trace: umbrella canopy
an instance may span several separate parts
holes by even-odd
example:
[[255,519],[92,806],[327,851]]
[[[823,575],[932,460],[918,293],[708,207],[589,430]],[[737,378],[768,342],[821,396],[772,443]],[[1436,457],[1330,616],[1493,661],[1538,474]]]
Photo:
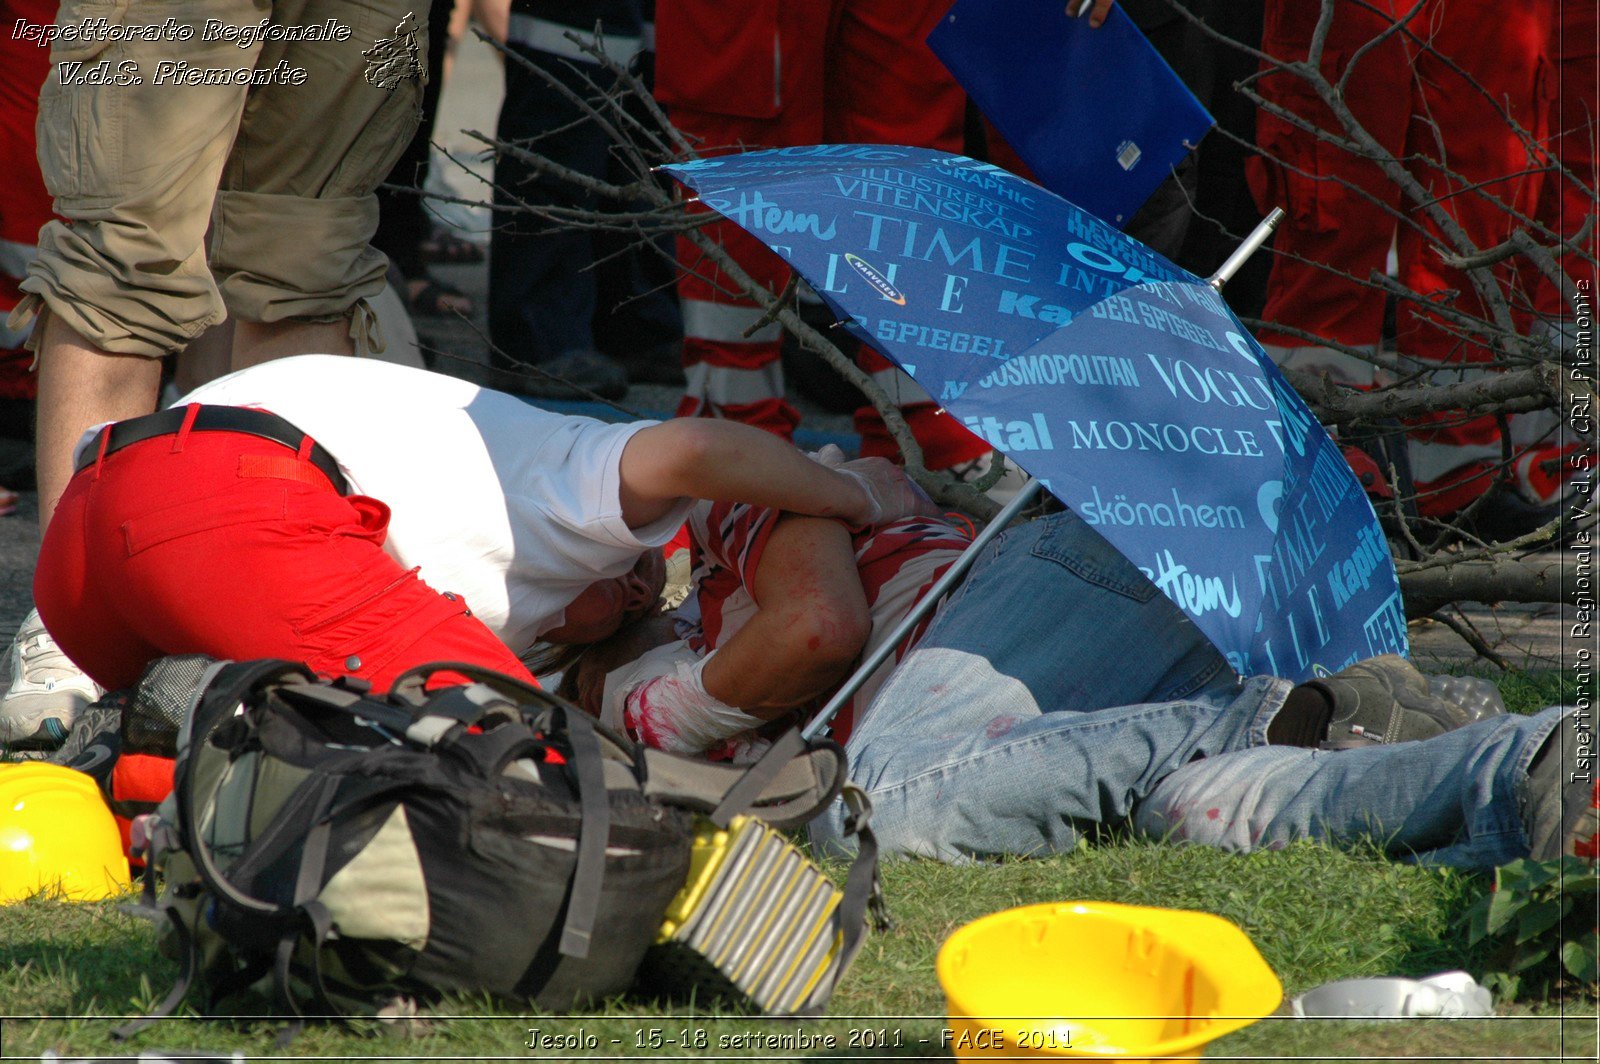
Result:
[[1405,622],[1392,558],[1372,508],[1335,444],[1212,287],[1058,196],[989,164],[936,151],[884,145],[820,145],[716,157],[665,167],[712,208],[764,241],[804,276],[850,331],[894,361],[955,417],[1034,476],[1140,568],[1219,648],[1238,672],[1301,679],[1380,653],[1406,653]]

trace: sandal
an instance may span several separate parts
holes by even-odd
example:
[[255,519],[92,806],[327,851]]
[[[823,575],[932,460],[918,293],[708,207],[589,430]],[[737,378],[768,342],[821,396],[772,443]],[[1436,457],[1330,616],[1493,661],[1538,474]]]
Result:
[[484,261],[485,255],[483,248],[476,243],[453,235],[441,229],[435,229],[430,238],[422,242],[420,249],[424,257],[430,262],[442,264],[470,264]]
[[427,317],[453,317],[457,314],[471,316],[475,309],[470,298],[454,287],[432,278],[425,277],[406,281],[407,305],[413,315]]

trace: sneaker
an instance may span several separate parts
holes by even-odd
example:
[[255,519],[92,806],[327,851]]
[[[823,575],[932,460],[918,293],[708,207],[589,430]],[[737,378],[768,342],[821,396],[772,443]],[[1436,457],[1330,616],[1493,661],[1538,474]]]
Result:
[[69,730],[65,740],[58,749],[48,753],[46,761],[93,776],[106,792],[110,792],[111,775],[123,750],[122,729],[127,707],[132,700],[130,691],[110,692],[83,709]]
[[1469,724],[1473,718],[1465,709],[1430,692],[1428,679],[1407,661],[1396,655],[1384,655],[1362,661],[1328,677],[1308,682],[1302,686],[1318,691],[1329,700],[1333,708],[1327,738],[1319,748],[1331,750],[1422,740]]
[[80,711],[101,697],[102,690],[61,651],[34,610],[28,614],[13,641],[9,655],[11,685],[0,701],[0,746],[22,748],[60,746]]
[[1532,859],[1542,861],[1574,856],[1591,862],[1600,861],[1600,781],[1596,778],[1586,744],[1580,746],[1571,715],[1565,715],[1530,763],[1527,785],[1522,802],[1522,811]]

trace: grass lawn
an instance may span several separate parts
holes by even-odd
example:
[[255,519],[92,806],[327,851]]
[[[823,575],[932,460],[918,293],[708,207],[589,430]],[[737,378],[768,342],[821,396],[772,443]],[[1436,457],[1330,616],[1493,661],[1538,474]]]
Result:
[[[273,1049],[279,1021],[173,1019],[146,1031],[129,1044],[111,1040],[112,1018],[140,1013],[164,996],[176,967],[156,953],[153,928],[108,904],[77,906],[38,900],[0,909],[0,1057],[37,1059],[49,1049],[66,1056],[130,1055],[142,1050],[242,1052],[249,1057],[523,1059],[910,1059],[942,1056],[943,999],[934,974],[934,954],[946,935],[962,923],[998,909],[1035,902],[1088,899],[1206,910],[1243,926],[1292,996],[1329,980],[1371,975],[1422,975],[1455,967],[1481,974],[1486,959],[1470,950],[1457,924],[1463,912],[1488,889],[1489,878],[1395,863],[1374,852],[1338,852],[1309,844],[1247,856],[1119,839],[1050,859],[965,867],[901,861],[884,866],[884,887],[898,925],[893,932],[871,936],[834,999],[829,1019],[799,1022],[686,1013],[630,1000],[582,1017],[540,1017],[482,1001],[455,999],[435,1009],[413,1030],[312,1026],[286,1050]],[[1278,1015],[1211,1044],[1208,1059],[1597,1060],[1600,1032],[1593,997],[1499,1005],[1495,1019],[1466,1021],[1304,1021]],[[1559,677],[1516,677],[1503,685],[1513,709],[1526,710],[1558,699]],[[779,1036],[797,1041],[801,1032],[812,1041],[801,1049],[763,1049],[761,1039]],[[831,1034],[838,1048],[818,1044]]]

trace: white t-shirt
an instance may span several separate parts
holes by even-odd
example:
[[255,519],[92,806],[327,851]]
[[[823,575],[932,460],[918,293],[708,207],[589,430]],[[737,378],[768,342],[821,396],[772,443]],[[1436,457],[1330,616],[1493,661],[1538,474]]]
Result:
[[667,543],[683,523],[691,499],[651,526],[631,531],[621,517],[619,465],[623,447],[635,432],[655,422],[613,424],[541,410],[515,397],[443,375],[369,359],[324,355],[307,355],[266,362],[207,383],[178,402],[258,407],[283,417],[314,438],[338,461],[352,492],[377,498],[392,509],[386,551],[408,568],[414,566],[433,589],[458,593],[491,630],[519,654],[563,620],[565,607],[590,583],[624,574],[643,550]]

